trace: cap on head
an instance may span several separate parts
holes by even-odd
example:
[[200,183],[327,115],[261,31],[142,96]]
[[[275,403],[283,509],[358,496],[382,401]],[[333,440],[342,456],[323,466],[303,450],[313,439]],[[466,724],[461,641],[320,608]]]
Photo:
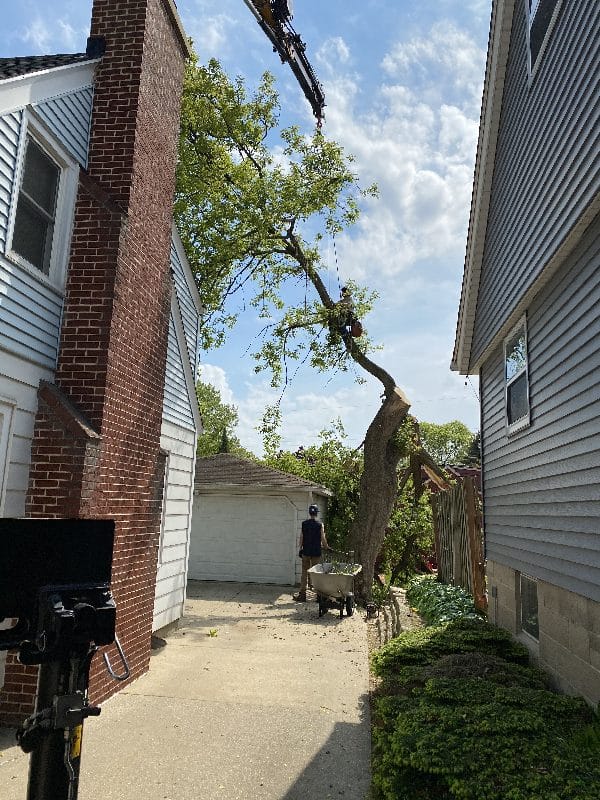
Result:
[[310,505],[308,510],[310,515],[314,516],[318,515],[319,511],[319,510],[318,506],[314,505]]

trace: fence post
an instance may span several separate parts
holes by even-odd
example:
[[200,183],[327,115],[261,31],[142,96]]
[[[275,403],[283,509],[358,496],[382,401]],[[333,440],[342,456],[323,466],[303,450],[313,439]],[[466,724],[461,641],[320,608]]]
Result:
[[487,603],[485,591],[484,568],[481,543],[481,529],[478,510],[476,506],[476,496],[472,478],[465,477],[464,481],[467,512],[467,530],[472,571],[472,586],[471,590],[474,598],[476,607],[483,611],[487,611]]

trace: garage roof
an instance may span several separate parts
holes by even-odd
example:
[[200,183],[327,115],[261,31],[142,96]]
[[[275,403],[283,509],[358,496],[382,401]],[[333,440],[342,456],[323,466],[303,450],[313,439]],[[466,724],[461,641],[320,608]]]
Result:
[[215,485],[228,486],[262,487],[302,490],[302,489],[326,496],[332,496],[332,491],[318,484],[289,473],[267,467],[257,462],[228,453],[223,453],[197,459],[195,483],[196,489]]

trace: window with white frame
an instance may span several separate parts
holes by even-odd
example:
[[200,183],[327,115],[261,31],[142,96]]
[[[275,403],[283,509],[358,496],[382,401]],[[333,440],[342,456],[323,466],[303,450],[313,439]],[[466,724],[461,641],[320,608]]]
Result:
[[520,617],[520,629],[535,639],[539,641],[538,599],[537,582],[535,579],[523,574],[519,574]]
[[28,115],[24,127],[20,161],[16,184],[17,188],[13,200],[13,212],[8,256],[22,265],[46,276],[54,283],[62,283],[71,231],[77,181],[78,168],[74,160],[67,155],[58,144],[45,135],[45,131],[35,121],[32,115]]
[[548,41],[560,10],[562,0],[525,0],[527,6],[528,18],[529,69],[531,75],[534,73]]
[[525,318],[511,331],[504,343],[505,382],[506,402],[506,419],[509,430],[517,430],[529,424],[530,420],[528,366],[527,333]]

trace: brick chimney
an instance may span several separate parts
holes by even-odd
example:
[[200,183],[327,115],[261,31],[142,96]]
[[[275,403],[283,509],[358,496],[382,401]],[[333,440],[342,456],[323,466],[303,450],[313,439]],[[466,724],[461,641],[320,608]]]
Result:
[[[81,171],[74,223],[59,354],[55,384],[40,387],[26,514],[39,517],[105,517],[117,520],[112,586],[118,606],[117,630],[135,679],[148,669],[156,572],[156,559],[161,517],[164,462],[159,450],[170,302],[169,261],[177,142],[183,74],[188,45],[172,0],[94,0],[88,51],[104,54],[97,68],[87,174]],[[92,699],[100,701],[119,688],[99,665],[97,656],[92,674]],[[23,695],[31,695],[32,675],[24,668],[8,664],[7,683],[14,690],[21,680]],[[31,711],[25,702],[11,708],[16,719]]]

